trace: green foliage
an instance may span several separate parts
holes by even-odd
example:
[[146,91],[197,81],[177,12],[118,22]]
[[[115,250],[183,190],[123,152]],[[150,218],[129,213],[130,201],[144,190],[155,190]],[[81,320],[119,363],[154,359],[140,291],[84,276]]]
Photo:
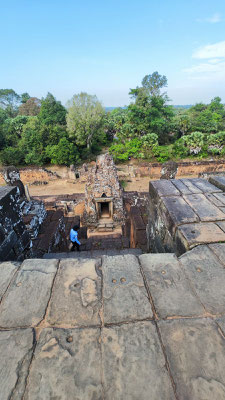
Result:
[[167,105],[167,101],[168,99],[165,93],[160,94],[160,89],[168,84],[165,76],[161,76],[156,72],[151,75],[146,75],[142,81],[142,87],[138,87],[135,89],[131,89],[130,94],[135,100],[135,103],[128,106],[128,115],[125,134],[130,138],[143,136],[149,133],[156,133],[158,136],[159,144],[165,144],[169,142],[169,134],[172,128],[172,121],[174,114],[173,107]]
[[168,146],[158,146],[154,147],[153,151],[153,155],[155,156],[157,161],[161,163],[165,162],[171,159],[172,157],[172,152],[171,145],[166,145]]
[[13,117],[16,116],[17,111],[17,107],[20,100],[20,96],[12,89],[0,89],[0,107],[5,110],[7,114],[9,117]]
[[122,162],[126,161],[133,157],[136,158],[141,158],[144,156],[141,152],[142,145],[142,141],[136,138],[131,140],[124,143],[117,143],[112,145],[109,149],[109,151],[113,156],[115,162],[121,161]]
[[225,109],[220,98],[216,97],[208,104],[199,103],[187,109],[176,109],[168,105],[168,98],[166,93],[162,93],[162,89],[167,86],[167,78],[155,72],[144,77],[140,86],[130,90],[133,101],[127,108],[117,108],[106,114],[104,109],[96,97],[83,93],[75,95],[68,104],[68,110],[49,92],[46,97],[40,100],[35,97],[30,97],[28,93],[17,94],[13,89],[0,89],[0,159],[3,164],[36,164],[41,165],[47,162],[66,165],[79,163],[83,159],[92,160],[105,147],[112,143],[110,150],[116,161],[126,161],[132,158],[152,160],[163,162],[173,158],[197,157],[202,158],[210,155],[225,156]]
[[186,147],[185,147],[183,142],[182,139],[178,139],[173,145],[173,149],[172,153],[175,158],[180,158],[180,159],[188,157],[189,153],[189,149]]
[[167,80],[166,76],[162,75],[164,76],[160,75],[157,71],[150,75],[146,75],[143,79],[142,82],[142,86],[145,90],[149,96],[157,97],[160,96],[160,89],[167,86]]
[[4,136],[5,140],[5,144],[8,146],[17,146],[18,143],[21,137],[24,125],[28,122],[28,117],[24,116],[19,116],[19,115],[14,118],[7,118],[4,122],[2,126]]
[[22,104],[26,103],[30,98],[30,95],[26,92],[24,93],[22,93],[20,97],[21,101]]
[[203,148],[205,141],[205,135],[201,132],[194,132],[189,135],[183,136],[179,141],[181,144],[182,145],[188,149],[188,153],[194,155],[196,155],[200,153],[203,149]]
[[74,96],[68,103],[67,126],[69,133],[69,137],[80,146],[84,146],[91,150],[94,142],[97,141],[101,142],[102,138],[104,138],[103,121],[104,123],[105,112],[101,104],[98,100],[96,96],[89,95],[83,92]]
[[65,107],[61,104],[61,102],[56,100],[54,96],[50,93],[48,93],[45,99],[42,99],[41,104],[40,111],[38,116],[41,123],[47,125],[55,125],[53,124],[65,125],[66,123],[66,111]]
[[20,148],[24,150],[24,159],[26,164],[43,165],[46,160],[44,149],[44,145],[43,134],[40,128],[40,122],[37,117],[29,117],[27,124],[23,128],[21,140],[19,144]]
[[46,148],[46,156],[51,160],[49,161],[53,164],[64,165],[76,164],[79,160],[79,153],[77,149],[74,145],[73,143],[69,142],[69,140],[65,137],[62,137],[57,145],[48,145]]
[[167,80],[166,76],[161,75],[156,71],[151,74],[145,76],[142,80],[142,87],[136,87],[136,89],[130,89],[130,93],[129,94],[139,102],[140,98],[144,99],[145,98],[164,96],[166,94],[160,95],[160,91],[162,88],[167,86]]
[[19,165],[23,163],[24,161],[24,157],[23,150],[15,147],[6,147],[5,149],[0,152],[0,160],[3,165]]
[[225,147],[225,131],[222,131],[215,134],[208,135],[206,139],[207,145],[207,149],[208,153],[210,153],[214,155],[221,154],[222,154],[223,151]]
[[149,149],[153,149],[154,147],[158,146],[158,138],[157,134],[153,133],[149,133],[145,135],[141,137],[141,139],[143,146],[143,148]]
[[128,121],[128,110],[126,109],[121,108],[117,108],[109,112],[105,115],[104,128],[107,137],[109,141],[113,140],[114,138],[122,140],[126,135],[127,130],[126,125]]

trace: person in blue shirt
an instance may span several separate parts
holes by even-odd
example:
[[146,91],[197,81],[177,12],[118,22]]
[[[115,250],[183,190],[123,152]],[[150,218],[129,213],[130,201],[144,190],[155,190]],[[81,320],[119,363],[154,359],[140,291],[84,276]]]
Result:
[[71,252],[72,251],[74,251],[76,246],[77,251],[80,251],[80,246],[81,244],[78,239],[78,234],[79,226],[75,225],[70,231],[70,240],[72,244]]

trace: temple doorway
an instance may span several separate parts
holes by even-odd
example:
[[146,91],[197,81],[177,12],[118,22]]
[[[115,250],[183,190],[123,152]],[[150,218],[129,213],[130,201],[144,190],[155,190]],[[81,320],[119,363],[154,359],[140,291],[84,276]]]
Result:
[[110,218],[109,202],[103,202],[105,203],[100,203],[101,205],[100,214],[100,218]]

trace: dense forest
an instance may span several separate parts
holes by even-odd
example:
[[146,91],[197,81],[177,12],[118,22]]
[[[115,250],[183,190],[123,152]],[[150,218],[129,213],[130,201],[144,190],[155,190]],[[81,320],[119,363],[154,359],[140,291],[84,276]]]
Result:
[[93,159],[102,149],[107,147],[117,163],[134,158],[162,162],[172,159],[216,157],[225,156],[225,109],[219,97],[215,97],[209,104],[199,103],[188,108],[179,108],[169,105],[169,98],[164,90],[167,85],[167,78],[155,72],[144,77],[140,86],[130,90],[131,104],[125,108],[117,108],[110,111],[105,110],[96,96],[85,93],[75,94],[65,107],[49,92],[45,98],[30,97],[28,93],[18,94],[12,89],[0,89],[0,161],[2,165],[43,165],[49,163],[61,165],[78,164],[83,161]]

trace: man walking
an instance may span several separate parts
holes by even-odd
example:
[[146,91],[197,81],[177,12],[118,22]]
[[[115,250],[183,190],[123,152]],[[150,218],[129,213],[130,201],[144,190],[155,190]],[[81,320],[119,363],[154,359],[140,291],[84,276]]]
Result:
[[70,234],[70,240],[72,244],[71,252],[72,251],[74,251],[76,246],[77,251],[80,251],[80,246],[81,244],[78,239],[78,234],[79,226],[76,225],[71,229]]

